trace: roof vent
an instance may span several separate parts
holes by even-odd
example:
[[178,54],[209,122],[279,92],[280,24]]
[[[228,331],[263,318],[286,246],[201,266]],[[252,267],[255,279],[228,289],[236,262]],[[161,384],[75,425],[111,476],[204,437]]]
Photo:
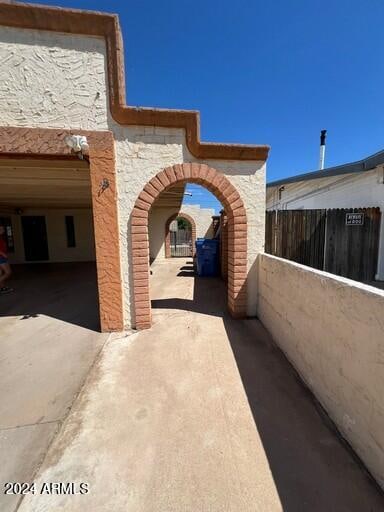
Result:
[[322,170],[324,169],[325,153],[325,145],[327,130],[321,130],[320,137],[320,154],[319,165],[319,169]]

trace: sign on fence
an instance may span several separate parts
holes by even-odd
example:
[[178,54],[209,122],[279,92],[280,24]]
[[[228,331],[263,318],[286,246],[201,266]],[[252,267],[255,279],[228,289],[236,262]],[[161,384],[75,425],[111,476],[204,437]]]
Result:
[[353,225],[364,225],[364,213],[346,213],[346,225],[350,226]]

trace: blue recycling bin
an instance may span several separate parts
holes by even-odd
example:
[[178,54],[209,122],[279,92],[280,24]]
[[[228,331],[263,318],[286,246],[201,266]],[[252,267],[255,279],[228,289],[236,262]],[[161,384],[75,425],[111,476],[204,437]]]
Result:
[[196,254],[201,252],[202,248],[202,246],[204,243],[205,239],[203,238],[197,238],[195,244],[196,250]]
[[196,248],[196,257],[197,275],[201,277],[206,277],[217,276],[219,273],[219,239],[199,239],[195,242]]

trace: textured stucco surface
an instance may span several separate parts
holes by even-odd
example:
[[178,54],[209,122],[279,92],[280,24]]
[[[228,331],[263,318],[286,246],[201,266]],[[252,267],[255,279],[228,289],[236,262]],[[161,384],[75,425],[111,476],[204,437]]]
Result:
[[384,374],[383,370],[384,356],[384,291],[269,255],[259,255],[259,303],[258,316],[328,412],[344,436],[348,440],[382,487],[384,487]]
[[[105,67],[106,52],[104,41],[97,38],[0,27],[0,59],[2,71],[0,77],[0,111],[3,125],[19,126],[100,130],[109,129],[114,133],[115,142],[122,282],[124,289],[124,316],[126,328],[130,326],[133,312],[131,308],[132,294],[132,271],[130,263],[130,216],[135,200],[147,182],[160,171],[171,165],[197,161],[187,150],[184,130],[155,127],[118,126],[111,118],[108,109]],[[256,315],[257,295],[257,276],[254,264],[257,254],[263,250],[264,240],[265,190],[265,163],[254,161],[234,161],[211,160],[199,161],[224,173],[240,194],[247,213],[248,233],[248,267],[251,274],[248,280],[248,314]]]
[[212,223],[212,217],[215,213],[213,209],[206,208],[202,208],[198,205],[183,205],[181,209],[173,208],[167,208],[163,207],[159,208],[153,207],[150,212],[149,217],[149,224],[148,228],[149,232],[150,257],[154,259],[165,259],[165,234],[166,224],[169,218],[175,214],[183,215],[183,213],[189,215],[195,222],[197,237],[203,237],[212,238],[212,231],[211,227]]
[[45,32],[34,30],[21,30],[0,26],[0,108],[2,125],[58,128],[107,129],[107,100],[105,82],[105,47],[103,39]]
[[203,237],[212,238],[213,236],[212,218],[215,214],[214,209],[208,208],[201,208],[200,205],[194,205],[183,205],[181,209],[181,214],[186,214],[193,218],[195,222],[196,228],[196,237]]

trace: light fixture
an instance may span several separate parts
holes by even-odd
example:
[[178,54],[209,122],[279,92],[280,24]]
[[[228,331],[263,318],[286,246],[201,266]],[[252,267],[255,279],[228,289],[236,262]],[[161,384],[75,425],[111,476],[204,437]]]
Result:
[[65,142],[80,159],[84,159],[84,155],[87,155],[89,151],[89,148],[86,136],[80,135],[69,135],[64,138]]

